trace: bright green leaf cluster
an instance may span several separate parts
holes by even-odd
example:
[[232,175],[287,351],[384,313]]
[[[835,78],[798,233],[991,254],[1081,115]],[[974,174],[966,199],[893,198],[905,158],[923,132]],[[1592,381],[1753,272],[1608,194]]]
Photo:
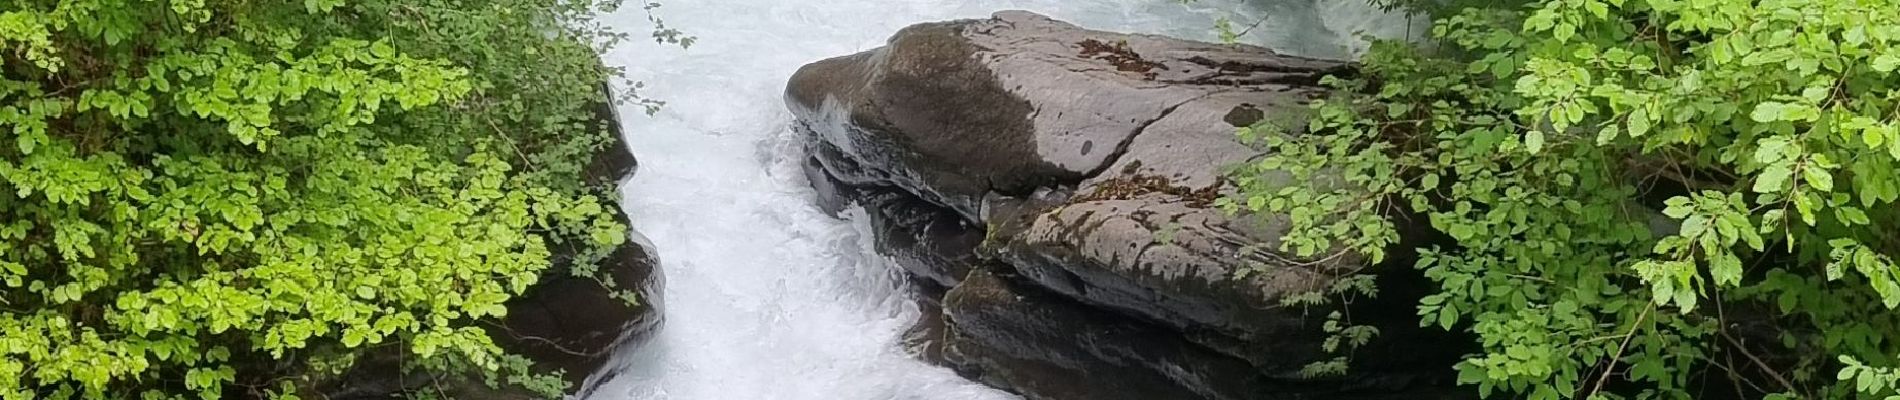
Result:
[[483,370],[491,384],[524,386],[549,395],[563,391],[561,382],[498,348],[483,326],[506,315],[506,303],[549,274],[558,259],[605,283],[594,263],[627,239],[609,190],[581,178],[591,159],[609,143],[602,87],[616,72],[600,66],[597,53],[625,36],[587,21],[616,1],[492,0],[280,1],[0,0],[0,199],[0,399],[297,397],[304,383],[347,368],[368,350],[396,346],[411,366],[450,375]]
[[1605,398],[1691,398],[1721,393],[1768,398],[1878,398],[1895,396],[1900,355],[1900,269],[1892,258],[1900,254],[1900,206],[1900,2],[1785,0],[1525,0],[1500,2],[1416,1],[1399,4],[1434,16],[1433,46],[1381,42],[1362,62],[1363,78],[1331,80],[1337,95],[1317,102],[1303,123],[1268,122],[1240,132],[1273,152],[1235,172],[1241,193],[1225,203],[1232,210],[1288,216],[1295,228],[1282,249],[1306,258],[1351,253],[1378,255],[1398,241],[1399,224],[1424,224],[1449,239],[1422,249],[1417,265],[1440,289],[1419,304],[1424,325],[1472,333],[1483,349],[1459,364],[1460,381],[1487,395],[1505,392],[1534,399]]

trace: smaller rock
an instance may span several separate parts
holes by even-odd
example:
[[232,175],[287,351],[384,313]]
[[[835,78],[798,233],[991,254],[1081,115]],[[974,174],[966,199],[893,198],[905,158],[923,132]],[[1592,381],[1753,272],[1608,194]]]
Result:
[[645,239],[634,233],[634,238],[602,261],[601,270],[611,277],[615,288],[634,291],[638,299],[638,305],[629,305],[593,279],[561,275],[546,277],[543,281],[509,303],[509,313],[501,325],[490,330],[497,343],[509,351],[529,357],[545,370],[561,369],[568,381],[578,384],[602,366],[620,345],[641,343],[664,322],[660,311],[663,280],[658,270],[658,260]]

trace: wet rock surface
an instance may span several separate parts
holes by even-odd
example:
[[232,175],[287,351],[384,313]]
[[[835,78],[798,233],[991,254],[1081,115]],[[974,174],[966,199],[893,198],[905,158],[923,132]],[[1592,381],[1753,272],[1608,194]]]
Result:
[[983,238],[982,231],[954,213],[895,188],[882,186],[857,186],[841,181],[813,160],[809,162],[805,171],[819,194],[821,208],[838,217],[846,208],[854,204],[863,208],[873,230],[875,247],[882,254],[888,256],[907,273],[929,285],[946,288],[955,286],[979,259],[975,249]]
[[[1299,398],[1324,394],[1330,398],[1412,398],[1439,384],[1457,350],[1441,335],[1419,330],[1407,297],[1418,280],[1401,256],[1386,271],[1353,254],[1307,263],[1272,251],[1289,227],[1279,218],[1228,215],[1211,205],[1232,190],[1220,171],[1258,156],[1261,151],[1238,141],[1233,129],[1271,118],[1298,122],[1308,102],[1324,93],[1317,83],[1323,75],[1353,73],[1346,63],[1281,55],[1267,49],[1087,30],[1031,13],[1009,11],[989,19],[922,24],[899,31],[884,48],[809,64],[790,80],[786,95],[812,158],[807,172],[827,209],[838,211],[854,203],[867,209],[880,247],[920,281],[951,288],[942,303],[945,322],[943,356],[950,365],[987,383],[1040,399],[1188,398],[1231,399]],[[1374,267],[1397,295],[1360,305],[1355,323],[1375,325],[1388,333],[1357,353],[1352,375],[1334,379],[1302,379],[1300,368],[1331,357],[1320,350],[1325,310],[1282,306],[1282,298],[1328,287],[1342,274]]]
[[497,344],[513,353],[528,357],[545,370],[560,370],[573,387],[579,389],[589,374],[600,370],[619,346],[639,344],[660,328],[662,322],[660,289],[663,284],[658,259],[651,245],[637,235],[602,261],[600,267],[611,278],[615,288],[635,291],[638,301],[631,305],[594,279],[563,275],[544,277],[542,282],[508,304],[510,314],[498,325],[489,327],[490,334]]

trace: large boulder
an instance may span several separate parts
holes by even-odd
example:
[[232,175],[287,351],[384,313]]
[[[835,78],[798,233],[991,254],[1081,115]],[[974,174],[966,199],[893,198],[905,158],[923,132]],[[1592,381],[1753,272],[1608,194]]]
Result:
[[900,30],[884,48],[806,65],[790,81],[787,96],[794,113],[825,140],[859,163],[876,179],[902,187],[975,219],[984,194],[1027,195],[1039,188],[1075,183],[1100,174],[1124,155],[1147,128],[1187,104],[1220,93],[1258,92],[1260,96],[1228,99],[1234,107],[1251,100],[1260,105],[1296,103],[1300,94],[1280,92],[1307,88],[1323,74],[1343,68],[1341,63],[1278,55],[1264,49],[1207,44],[1153,36],[1127,35],[1085,30],[1028,12],[1001,12],[992,20],[921,24]]
[[[1355,253],[1309,262],[1274,251],[1289,228],[1283,217],[1227,214],[1211,206],[1234,190],[1220,171],[1263,154],[1234,136],[1235,128],[1271,118],[1298,122],[1307,103],[1325,92],[1317,83],[1324,75],[1353,73],[1347,63],[1283,55],[1263,48],[1087,30],[1028,12],[1005,11],[989,19],[920,24],[900,31],[883,48],[806,65],[789,82],[786,99],[804,132],[821,203],[835,209],[851,201],[867,208],[886,253],[931,255],[906,270],[931,282],[954,287],[944,305],[950,331],[947,358],[990,382],[1041,399],[1117,398],[1091,390],[1132,385],[1128,393],[1191,393],[1200,398],[1274,398],[1260,393],[1400,392],[1442,376],[1459,347],[1433,345],[1444,338],[1417,330],[1406,290],[1356,305],[1355,322],[1381,327],[1386,337],[1359,350],[1353,375],[1343,379],[1301,379],[1300,368],[1331,357],[1320,350],[1324,310],[1282,306],[1283,298],[1326,288],[1342,275],[1372,268],[1398,289],[1418,284],[1408,268],[1379,268]],[[973,264],[961,241],[925,239],[983,237],[974,257],[999,262],[1004,273],[984,275],[981,288],[958,278]],[[1164,355],[1126,353],[1156,334],[1106,334],[1107,330],[1163,332],[1182,347]],[[1085,370],[1084,364],[1119,372],[1073,382],[1069,388],[1024,383]],[[1008,355],[1037,349],[1053,352],[1039,360]],[[1084,340],[1083,348],[1057,349],[1066,340]],[[1026,298],[1064,306],[1023,307]],[[892,211],[929,218],[882,218]]]

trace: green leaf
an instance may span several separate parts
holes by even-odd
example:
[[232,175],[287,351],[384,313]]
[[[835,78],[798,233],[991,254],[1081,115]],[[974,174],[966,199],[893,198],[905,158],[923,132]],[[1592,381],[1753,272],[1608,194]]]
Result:
[[1722,252],[1711,256],[1710,260],[1711,264],[1711,273],[1718,285],[1732,287],[1740,284],[1743,272],[1741,260],[1732,253],[1726,252]]
[[1758,162],[1766,164],[1774,164],[1787,158],[1787,154],[1792,144],[1791,139],[1777,136],[1764,139],[1759,142],[1759,146],[1754,153],[1754,159]]
[[1765,123],[1780,121],[1786,119],[1787,110],[1787,106],[1781,103],[1773,102],[1762,102],[1756,106],[1750,115],[1752,120],[1756,122]]
[[1782,191],[1786,186],[1787,181],[1791,178],[1793,173],[1790,168],[1784,164],[1776,164],[1770,166],[1766,169],[1756,176],[1755,183],[1752,190],[1757,193],[1772,193]]
[[1857,375],[1855,384],[1858,392],[1867,393],[1873,388],[1878,377],[1878,375],[1869,371],[1865,371]]
[[1472,226],[1461,224],[1450,226],[1448,232],[1455,239],[1462,241],[1471,239],[1475,233],[1475,231]]
[[342,5],[344,0],[305,0],[304,3],[307,12],[315,14],[318,13],[326,13],[339,6]]
[[382,59],[393,59],[395,56],[395,49],[391,46],[387,40],[380,40],[373,43],[370,48],[371,54]]
[[1861,225],[1871,224],[1871,220],[1864,211],[1857,207],[1845,206],[1835,209],[1839,214],[1842,221],[1852,224]]
[[1874,58],[1871,66],[1876,71],[1883,73],[1889,73],[1894,71],[1900,67],[1900,56],[1893,53],[1886,53]]
[[1827,170],[1816,167],[1803,168],[1803,174],[1805,181],[1815,189],[1821,191],[1832,191],[1834,187],[1834,183],[1832,175]]
[[1598,18],[1608,18],[1608,9],[1606,4],[1595,1],[1585,1],[1584,5],[1587,11]]
[[346,347],[354,348],[359,346],[364,342],[365,337],[362,331],[358,329],[345,329],[341,341]]
[[[1606,145],[1610,143],[1620,136],[1622,132],[1621,128],[1616,125],[1610,125],[1600,129],[1596,139],[1599,146]],[[1632,135],[1632,137],[1637,137],[1636,135]]]
[[1562,43],[1566,42],[1575,36],[1577,26],[1565,21],[1559,21],[1554,26],[1552,32],[1553,37],[1557,42]]
[[1650,130],[1652,121],[1646,108],[1642,107],[1638,107],[1633,110],[1628,118],[1628,131],[1632,137],[1644,137]]

